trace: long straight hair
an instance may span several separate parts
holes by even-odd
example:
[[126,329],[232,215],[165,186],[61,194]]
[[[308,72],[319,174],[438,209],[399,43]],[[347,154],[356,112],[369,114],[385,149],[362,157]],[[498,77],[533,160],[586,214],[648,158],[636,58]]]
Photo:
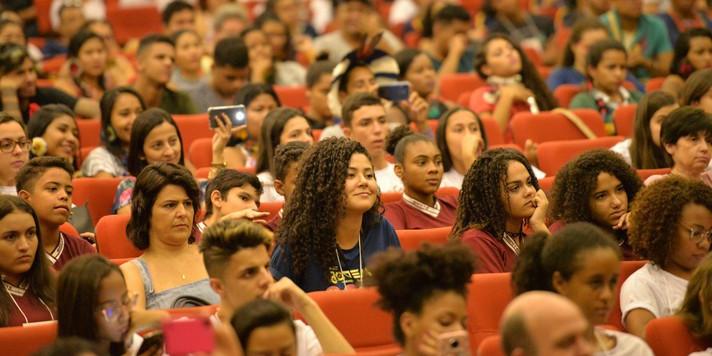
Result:
[[650,130],[650,122],[655,113],[663,107],[676,104],[676,99],[670,94],[663,91],[656,91],[644,96],[638,104],[636,112],[633,137],[629,150],[632,166],[637,169],[650,169],[667,168],[669,165],[665,157],[664,150],[661,146],[657,146],[653,141]]

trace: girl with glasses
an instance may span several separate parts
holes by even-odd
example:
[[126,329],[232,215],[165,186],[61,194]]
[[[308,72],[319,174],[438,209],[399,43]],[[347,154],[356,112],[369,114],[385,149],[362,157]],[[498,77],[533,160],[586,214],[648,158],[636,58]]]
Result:
[[0,194],[9,195],[16,195],[15,178],[20,169],[29,160],[29,154],[30,142],[27,136],[24,124],[18,120],[3,112],[0,112]]

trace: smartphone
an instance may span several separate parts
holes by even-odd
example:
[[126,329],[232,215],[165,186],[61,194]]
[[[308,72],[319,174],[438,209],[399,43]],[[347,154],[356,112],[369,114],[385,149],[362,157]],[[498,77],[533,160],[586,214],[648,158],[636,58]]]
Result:
[[443,356],[470,356],[470,349],[469,340],[467,332],[463,330],[464,331],[457,331],[440,334],[438,337],[438,348],[440,352],[439,354]]
[[215,342],[214,339],[214,331],[209,319],[205,318],[193,317],[189,318],[183,317],[184,318],[171,319],[165,320],[162,325],[165,347],[165,352],[170,355],[177,354],[186,354],[202,352],[209,353],[213,351]]
[[408,101],[410,94],[410,86],[408,82],[404,81],[398,82],[383,84],[378,87],[378,93],[379,97],[386,99],[393,102]]
[[223,113],[231,120],[233,128],[239,126],[246,125],[246,110],[244,105],[234,105],[230,106],[208,107],[208,114],[210,123],[210,127],[214,129],[218,126],[216,121]]

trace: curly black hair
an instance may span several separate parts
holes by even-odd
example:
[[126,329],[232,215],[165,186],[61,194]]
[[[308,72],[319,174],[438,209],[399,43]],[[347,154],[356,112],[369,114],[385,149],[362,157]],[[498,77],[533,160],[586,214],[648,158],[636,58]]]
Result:
[[523,154],[513,149],[498,148],[484,152],[470,168],[464,178],[458,204],[456,222],[450,235],[451,239],[459,240],[464,231],[473,227],[485,231],[496,238],[501,238],[505,232],[505,226],[507,217],[506,200],[501,197],[508,195],[505,188],[506,183],[508,166],[510,161],[520,162],[527,170],[532,180],[533,185],[537,191],[540,187],[530,164]]
[[560,220],[567,223],[582,221],[596,224],[590,208],[589,200],[596,188],[598,174],[605,172],[617,178],[623,185],[628,199],[629,205],[643,185],[635,171],[624,161],[620,155],[609,150],[595,149],[584,153],[568,163],[557,173],[552,191],[549,216],[553,220]]
[[470,249],[458,243],[449,243],[441,246],[423,245],[419,250],[406,253],[397,249],[390,249],[375,256],[372,260],[370,267],[372,278],[368,284],[376,284],[380,297],[378,304],[383,309],[393,314],[393,330],[396,340],[403,346],[405,341],[405,336],[400,326],[400,316],[406,311],[419,314],[427,300],[440,292],[454,292],[465,297],[467,293],[467,286],[474,271],[475,258]]
[[[284,208],[283,219],[277,232],[277,240],[288,247],[292,255],[292,269],[297,277],[304,273],[309,262],[314,260],[322,269],[326,280],[329,267],[338,263],[333,252],[337,247],[335,236],[338,223],[345,213],[344,185],[347,177],[350,158],[355,154],[362,154],[370,158],[366,149],[359,142],[346,138],[330,138],[314,145],[303,155],[293,194]],[[381,204],[379,196],[376,203],[364,216],[364,223],[379,223],[381,216],[379,211]]]
[[664,267],[667,258],[673,248],[678,227],[684,206],[689,203],[701,205],[712,211],[712,188],[700,181],[694,181],[680,177],[672,176],[660,180],[643,189],[633,203],[630,219],[629,236],[629,241],[635,253],[659,266]]

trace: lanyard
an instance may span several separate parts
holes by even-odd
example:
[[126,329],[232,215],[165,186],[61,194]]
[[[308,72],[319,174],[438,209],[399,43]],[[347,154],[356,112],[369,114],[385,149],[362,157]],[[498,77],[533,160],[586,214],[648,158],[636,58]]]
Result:
[[[359,252],[359,287],[362,288],[363,286],[363,270],[361,240],[361,235],[359,234],[358,244]],[[343,279],[342,284],[344,291],[346,288],[346,281],[343,270],[342,265],[340,261],[340,255],[337,247],[335,249],[339,270]]]

